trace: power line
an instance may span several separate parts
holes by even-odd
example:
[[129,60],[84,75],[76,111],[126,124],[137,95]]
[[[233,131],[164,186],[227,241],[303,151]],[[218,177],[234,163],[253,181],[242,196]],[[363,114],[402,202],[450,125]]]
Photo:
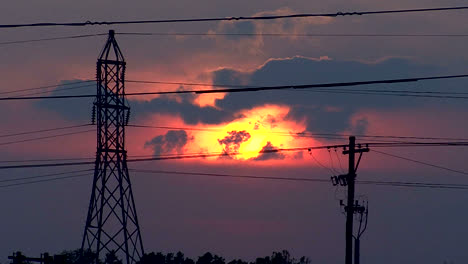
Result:
[[327,33],[212,33],[208,32],[202,33],[195,33],[173,32],[123,32],[117,33],[116,31],[115,35],[132,36],[253,36],[276,37],[468,37],[468,34],[349,34],[337,33],[333,34]]
[[[277,177],[250,175],[225,174],[213,173],[189,172],[174,171],[156,170],[135,169],[131,169],[131,171],[143,173],[158,174],[170,174],[192,176],[219,177],[217,178],[240,178],[247,179],[270,180],[281,181],[304,182],[327,183],[331,181],[328,179],[313,178],[293,177]],[[389,181],[355,181],[360,184],[389,186],[400,187],[423,188],[455,189],[468,190],[468,184],[454,184],[434,183],[412,182],[403,182],[399,181],[395,182]]]
[[357,89],[353,88],[349,89],[345,88],[337,88],[329,89],[324,88],[320,89],[316,90],[318,91],[329,91],[350,92],[356,92],[377,93],[386,93],[407,94],[411,95],[415,94],[417,95],[421,94],[424,95],[428,94],[447,95],[467,95],[468,93],[468,92],[455,92],[433,91],[425,91],[417,90],[419,91],[407,90],[383,89]]
[[[215,153],[211,152],[211,153],[198,154],[182,155],[178,155],[154,156],[147,158],[142,158],[130,159],[126,162],[142,162],[147,161],[170,160],[188,159],[197,158],[220,157],[225,156],[240,155],[243,153],[231,153],[219,152]],[[0,166],[0,170],[9,169],[32,168],[53,167],[76,166],[86,165],[90,165],[94,164],[94,161],[82,161],[78,162],[51,163],[33,164],[11,165]],[[342,147],[346,145],[334,145],[332,146],[323,146],[304,148],[292,148],[284,149],[266,150],[258,152],[260,153],[273,153],[287,151],[301,151],[311,149],[324,149],[328,147]]]
[[[267,132],[255,132],[259,134],[270,135],[287,136],[305,138],[312,138],[335,139],[341,139],[344,137],[337,135],[330,134],[328,135],[323,135],[311,133],[297,132],[288,132],[272,131]],[[147,125],[129,124],[128,127],[143,128],[159,129],[174,130],[200,131],[207,132],[223,132],[226,130],[220,129],[200,128],[190,127],[186,127],[164,126],[153,126]],[[390,141],[393,142],[395,141]]]
[[[192,176],[227,178],[238,178],[247,179],[264,180],[283,181],[298,182],[329,183],[330,179],[296,177],[278,177],[250,175],[226,174],[213,173],[191,172],[156,170],[134,169],[130,169],[131,171],[143,173],[156,174],[166,174]],[[468,184],[440,183],[417,182],[387,181],[356,181],[359,184],[397,187],[420,188],[443,189],[449,189],[468,190]],[[79,177],[90,176],[89,173],[76,174],[76,175],[56,177],[47,179],[30,181],[23,182],[3,185],[0,185],[0,188],[2,188],[40,183],[62,180]],[[52,176],[62,175],[88,171],[92,171],[92,169],[88,169],[86,170],[80,170],[65,172],[48,174],[14,179],[0,180],[0,182],[7,182],[31,179],[46,178]]]
[[[252,37],[256,36],[267,37],[307,37],[322,38],[349,37],[368,38],[372,37],[385,38],[393,38],[397,37],[402,38],[412,38],[416,37],[431,38],[441,38],[445,37],[452,38],[463,38],[468,37],[468,34],[371,34],[373,33],[364,34],[326,33],[211,33],[207,32],[203,33],[167,32],[122,32],[120,33],[115,33],[116,35],[129,36],[204,36],[214,37],[231,36],[248,36]],[[68,36],[44,38],[20,40],[0,42],[0,46],[4,46],[16,44],[38,43],[39,42],[61,40],[84,38],[108,35],[108,33],[99,33],[97,34],[88,34]]]
[[[434,98],[457,99],[468,99],[464,96],[458,96],[461,95],[467,95],[468,92],[453,92],[431,91],[393,90],[386,89],[384,90],[372,89],[339,89],[335,88],[331,89],[321,88],[323,89],[319,89],[309,90],[309,92],[327,93],[344,94],[376,95],[383,96],[396,96],[411,97]],[[255,88],[260,86],[248,86],[240,85],[220,84],[198,83],[179,82],[149,81],[127,80],[127,82],[143,84],[164,84],[173,85],[196,86],[226,87],[233,88]]]
[[371,81],[344,82],[334,83],[309,84],[301,85],[291,85],[258,87],[231,89],[204,90],[194,92],[198,94],[207,93],[220,93],[227,92],[231,93],[235,92],[256,91],[274,90],[295,89],[325,88],[336,87],[347,87],[364,85],[379,84],[388,84],[403,83],[433,80],[451,79],[458,78],[467,78],[468,74],[464,75],[458,75],[436,76],[414,78],[396,79],[375,80]]
[[[195,86],[203,86],[218,87],[241,88],[251,88],[262,87],[257,85],[249,85],[251,86],[243,85],[221,84],[200,83],[182,82],[155,81],[133,80],[125,80],[130,83],[147,84],[165,84],[172,85]],[[337,89],[335,88],[330,91],[345,91],[368,92],[375,92],[398,93],[421,94],[431,94],[454,95],[467,95],[468,92],[453,92],[431,91],[423,91],[419,90],[415,91],[411,90],[399,90],[391,89],[393,90],[387,89],[384,90],[380,89],[354,89],[356,88],[348,89]],[[328,91],[327,89],[323,88],[319,91]]]
[[[152,156],[148,158],[140,158],[130,159],[126,162],[140,162],[147,161],[170,160],[188,159],[197,158],[202,158],[215,157],[226,156],[239,155],[243,153],[241,153],[210,152],[212,153],[197,154],[181,155],[177,154],[171,155],[171,154],[163,156]],[[52,163],[30,164],[14,165],[10,165],[0,166],[0,170],[9,169],[34,168],[51,167],[79,166],[86,165],[91,165],[95,163],[94,161],[78,161],[76,162]],[[265,150],[258,153],[274,153],[284,151],[297,151],[311,149],[323,149],[331,146],[318,146],[320,147],[298,148],[281,149],[269,150]],[[331,147],[341,147],[345,145],[335,145]]]
[[0,45],[4,45],[19,44],[36,42],[49,41],[60,40],[71,39],[86,38],[90,37],[103,36],[107,35],[107,33],[100,33],[98,34],[89,34],[77,35],[58,37],[44,38],[34,39],[22,40],[12,41],[0,42]]
[[189,175],[198,176],[221,177],[238,178],[257,179],[272,180],[293,181],[297,181],[320,182],[324,182],[328,183],[331,181],[328,179],[306,178],[301,178],[279,177],[258,176],[248,175],[225,174],[212,173],[190,172],[171,171],[159,170],[132,169],[130,171],[146,173],[162,174],[166,174]]
[[[296,85],[266,86],[239,88],[218,89],[214,90],[208,89],[197,90],[175,91],[146,92],[132,93],[127,93],[126,96],[160,95],[165,94],[199,94],[222,93],[250,92],[265,91],[288,90],[300,90],[316,88],[346,87],[376,84],[388,84],[405,83],[423,81],[448,79],[467,78],[468,74],[458,75],[434,76],[413,78],[395,79],[390,79],[367,81],[347,82],[327,83]],[[82,95],[68,95],[46,96],[16,97],[6,97],[0,98],[0,101],[21,100],[55,99],[82,98],[92,98],[96,96],[92,94],[84,94]],[[443,98],[456,99],[468,99],[468,96],[433,96],[429,95],[425,96],[413,95],[406,95],[404,96],[423,97]]]
[[34,134],[46,132],[69,129],[82,127],[89,126],[89,124],[83,124],[81,125],[77,125],[61,127],[50,128],[46,129],[30,131],[13,133],[0,135],[0,138],[17,136],[30,134]]
[[5,185],[0,185],[0,188],[12,187],[14,186],[27,185],[35,183],[39,183],[55,181],[66,179],[81,177],[85,176],[89,176],[89,174],[87,173],[85,174],[80,174],[68,176],[64,176],[52,178],[50,179],[38,180],[26,182],[9,184]]
[[26,100],[53,99],[61,99],[80,98],[92,98],[97,96],[92,94],[87,94],[85,95],[73,95],[53,96],[35,96],[15,97],[4,97],[0,98],[0,101],[7,101]]
[[269,20],[295,18],[320,17],[333,17],[356,16],[369,15],[392,14],[410,13],[431,12],[463,10],[468,9],[468,6],[458,6],[456,7],[426,8],[412,9],[381,10],[371,11],[338,12],[332,13],[308,13],[285,15],[257,16],[224,17],[202,18],[163,19],[149,20],[107,21],[97,21],[75,22],[64,23],[62,22],[49,22],[35,23],[13,24],[1,24],[0,28],[10,28],[33,27],[67,26],[75,27],[84,26],[107,25],[141,24],[173,23],[202,22],[230,21],[253,20]]
[[[275,134],[293,136],[308,136],[314,138],[321,137],[331,139],[338,139],[351,136],[347,134],[319,133],[299,132],[287,132],[273,131],[271,132],[265,132],[265,134]],[[375,135],[361,134],[357,137],[370,138],[385,138],[408,139],[431,140],[459,140],[468,141],[468,139],[460,138],[436,137],[397,136],[389,135]],[[225,131],[220,129],[199,128],[191,127],[163,126],[135,125],[128,125],[129,127],[146,128],[176,130],[189,130],[214,132]],[[76,158],[41,159],[17,160],[0,160],[0,163],[14,163],[37,162],[75,161],[78,160],[91,160],[94,158],[85,158],[80,157]],[[31,131],[0,135],[0,138],[5,137],[10,137],[31,134],[35,134],[45,132],[90,126],[89,124],[79,125],[53,128]],[[0,145],[5,144],[11,144],[44,139],[89,132],[93,131],[95,130],[88,130],[86,131],[82,131],[49,136],[31,139],[30,139],[0,143]],[[373,143],[392,143],[407,144],[413,142],[406,142],[402,141],[394,142],[386,142],[381,140]],[[138,156],[128,156],[132,158],[145,157],[153,158],[155,155],[142,155]],[[166,155],[161,155],[158,157],[179,156],[179,154],[168,154]],[[214,154],[216,155],[223,154],[220,152]],[[188,155],[195,155],[200,153],[194,153]]]
[[372,149],[372,151],[380,154],[404,160],[423,165],[448,171],[460,174],[467,175],[468,175],[468,172],[453,169],[438,165],[433,164],[426,162],[421,161],[409,158],[396,155]]
[[83,80],[85,81],[80,81],[70,82],[59,84],[49,85],[36,87],[23,89],[16,90],[4,91],[0,92],[0,94],[6,94],[22,92],[26,91],[39,90],[50,88],[58,87],[62,86],[66,86],[83,83],[95,82],[95,80]]
[[[70,87],[60,88],[54,89],[53,92],[66,91],[70,90],[74,90],[78,89],[94,87],[94,85],[81,85],[83,86],[78,86]],[[39,94],[46,94],[52,92],[52,91],[46,90],[48,91],[42,91],[31,93],[21,95],[20,97],[26,97]]]
[[29,139],[25,139],[21,140],[4,142],[0,142],[0,146],[6,145],[10,145],[12,144],[28,142],[41,140],[46,139],[54,138],[72,135],[81,134],[96,131],[94,130],[87,130],[83,131],[73,132],[59,134],[47,136],[33,138]]
[[80,158],[76,157],[78,158],[64,158],[46,159],[37,159],[19,160],[0,160],[0,163],[19,163],[36,162],[51,162],[64,161],[68,161],[87,160],[92,160],[95,158]]
[[333,170],[328,167],[324,165],[317,159],[316,158],[313,153],[314,152],[310,151],[309,152],[310,155],[317,164],[324,169],[329,171],[332,174],[330,175],[334,175],[335,174]]
[[453,187],[458,188],[456,187],[461,187],[464,189],[468,188],[468,184],[448,183],[436,183],[422,182],[392,181],[369,181],[363,180],[365,181],[357,181],[358,183],[363,184],[384,185],[407,187],[423,187],[428,188],[435,187],[439,187],[443,186],[443,188],[449,188]]
[[27,180],[41,178],[49,177],[54,176],[63,175],[81,172],[89,171],[93,171],[93,169],[88,169],[84,170],[78,170],[65,172],[53,173],[41,175],[25,177],[16,178],[0,180],[0,183],[10,182],[17,181]]
[[[363,145],[377,147],[430,147],[453,146],[464,147],[468,146],[468,142],[432,142],[428,143],[422,142],[413,142],[391,143],[366,142],[364,143],[355,143],[358,147]],[[155,156],[147,158],[136,158],[127,160],[128,163],[135,162],[170,160],[190,159],[201,158],[218,157],[238,155],[241,155],[245,153],[242,153],[210,152],[212,153],[206,153],[183,155],[173,154],[175,155]],[[94,164],[94,161],[84,161],[80,162],[50,163],[34,164],[12,165],[0,166],[0,170],[9,169],[31,168],[52,167],[77,166]],[[306,151],[322,149],[337,148],[343,148],[349,146],[341,144],[339,145],[332,145],[308,147],[286,148],[263,150],[255,153],[262,154],[285,152]]]
[[371,146],[375,148],[378,147],[382,147],[386,148],[391,147],[427,147],[446,146],[444,147],[453,146],[468,146],[468,142],[464,141],[464,142],[416,142],[411,142],[407,141],[409,142],[397,142],[393,143],[383,142],[382,143],[378,142],[369,142],[355,143],[358,145],[366,145]]
[[128,83],[150,84],[165,84],[174,85],[195,86],[202,86],[219,87],[223,87],[242,88],[246,88],[259,87],[257,86],[248,86],[242,85],[222,84],[217,84],[203,83],[183,82],[179,82],[159,81],[137,80],[124,80]]
[[[300,132],[273,131],[272,131],[262,133],[264,134],[275,134],[291,136],[298,136],[319,137],[323,136],[332,139],[339,139],[351,136],[351,134],[327,133]],[[451,140],[468,141],[468,138],[462,138],[440,137],[429,137],[407,136],[383,135],[357,134],[356,137],[369,138],[380,138],[403,139],[407,139],[430,140]],[[169,126],[159,126],[136,124],[129,124],[128,127],[157,129],[172,130],[202,131],[209,132],[223,132],[227,130],[222,129],[189,127]]]
[[402,97],[411,97],[428,98],[449,99],[468,99],[468,97],[466,96],[461,96],[439,95],[421,95],[417,94],[399,93],[401,94],[394,93],[376,92],[363,92],[348,90],[349,91],[344,90],[340,91],[341,90],[329,89],[319,89],[315,90],[308,90],[307,92],[325,93],[338,94],[343,94],[364,95],[389,96]]
[[147,158],[131,159],[126,162],[139,162],[148,161],[169,160],[190,159],[195,158],[199,158],[222,157],[228,157],[237,155],[241,155],[245,153],[252,153],[265,154],[270,153],[287,152],[291,152],[308,150],[325,149],[328,147],[342,147],[346,145],[335,145],[331,146],[327,146],[307,147],[287,148],[275,149],[263,150],[256,152],[252,151],[240,153],[215,152],[207,153],[182,155],[166,156],[160,156]]

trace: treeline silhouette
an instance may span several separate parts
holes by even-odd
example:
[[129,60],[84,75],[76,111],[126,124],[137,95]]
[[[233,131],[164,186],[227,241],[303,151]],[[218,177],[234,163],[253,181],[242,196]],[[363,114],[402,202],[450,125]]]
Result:
[[309,258],[303,256],[299,259],[293,258],[287,250],[284,250],[280,252],[273,252],[271,256],[261,257],[252,262],[248,262],[240,259],[235,259],[228,262],[222,257],[212,253],[208,252],[201,256],[195,261],[194,260],[184,256],[184,254],[180,251],[175,254],[169,253],[165,255],[162,253],[154,253],[145,254],[139,263],[140,264],[310,264]]
[[[310,259],[304,256],[298,259],[293,258],[287,250],[283,250],[280,252],[273,252],[271,256],[259,257],[254,261],[250,262],[240,259],[234,259],[228,262],[225,258],[208,252],[199,257],[195,260],[185,256],[182,252],[164,254],[160,252],[156,253],[152,252],[144,255],[136,264],[310,264]],[[15,253],[16,258],[13,258],[11,264],[26,264],[39,263],[35,260],[41,259],[40,263],[47,264],[86,264],[95,263],[92,261],[96,259],[96,254],[90,251],[83,251],[79,250],[65,251],[60,254],[44,258],[42,256],[33,261],[31,259],[24,256],[19,252]],[[98,260],[98,264],[123,264],[123,261],[116,256],[115,252],[111,252],[106,255],[104,260]]]

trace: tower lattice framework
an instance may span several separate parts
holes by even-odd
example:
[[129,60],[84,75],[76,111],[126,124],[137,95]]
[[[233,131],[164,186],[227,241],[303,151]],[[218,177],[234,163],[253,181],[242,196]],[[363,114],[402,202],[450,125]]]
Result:
[[125,74],[126,62],[116,41],[114,31],[111,30],[104,48],[97,62],[97,98],[92,112],[96,114],[97,136],[97,149],[93,184],[82,244],[83,251],[90,250],[97,254],[97,258],[104,259],[107,253],[113,253],[127,264],[134,263],[140,260],[144,253],[141,236],[127,163],[127,152],[125,148],[125,127],[128,122],[130,109],[125,98]]

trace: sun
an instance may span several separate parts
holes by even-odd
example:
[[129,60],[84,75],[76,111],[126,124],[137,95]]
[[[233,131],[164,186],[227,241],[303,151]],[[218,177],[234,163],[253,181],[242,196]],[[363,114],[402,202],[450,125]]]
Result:
[[304,140],[297,137],[296,134],[305,131],[305,126],[304,122],[288,119],[289,107],[281,105],[265,105],[248,110],[245,110],[238,113],[239,118],[225,124],[210,126],[205,126],[206,130],[193,132],[194,142],[188,146],[188,151],[197,152],[220,153],[224,153],[227,158],[238,160],[246,160],[259,159],[260,155],[268,155],[260,152],[265,149],[275,149],[296,147],[302,145]]

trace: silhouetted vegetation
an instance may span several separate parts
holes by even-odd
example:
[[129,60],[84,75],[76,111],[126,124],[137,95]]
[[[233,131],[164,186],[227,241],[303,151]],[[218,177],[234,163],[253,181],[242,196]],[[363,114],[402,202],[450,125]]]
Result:
[[195,261],[189,258],[184,257],[183,253],[179,252],[175,255],[171,253],[165,255],[162,253],[153,253],[145,254],[142,259],[138,264],[310,264],[309,258],[303,256],[299,259],[293,258],[287,250],[284,250],[280,252],[273,252],[272,256],[261,257],[252,262],[248,262],[240,259],[235,259],[228,262],[222,257],[212,254],[208,252],[201,256]]
[[[152,252],[144,255],[140,261],[136,264],[310,264],[309,258],[305,257],[298,259],[293,258],[287,250],[284,250],[280,252],[273,252],[271,256],[259,257],[254,262],[249,262],[239,259],[234,259],[228,262],[222,257],[208,252],[197,258],[196,261],[187,257],[181,252],[164,254],[160,252],[156,253]],[[83,252],[79,250],[65,251],[58,255],[54,255],[54,257],[49,260],[42,262],[48,264],[91,264],[97,255],[90,251]],[[122,260],[112,251],[106,255],[104,260],[99,260],[97,264],[123,264]],[[11,264],[25,264],[32,263],[23,259],[18,259],[16,260],[12,260]]]

